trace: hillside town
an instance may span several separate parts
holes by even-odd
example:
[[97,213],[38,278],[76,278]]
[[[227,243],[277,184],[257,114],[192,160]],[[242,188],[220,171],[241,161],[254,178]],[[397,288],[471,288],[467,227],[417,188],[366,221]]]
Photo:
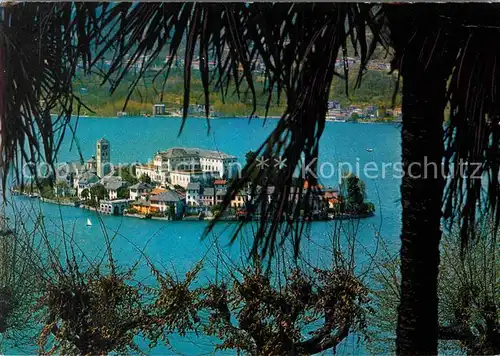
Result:
[[[361,106],[352,104],[347,106],[342,106],[338,100],[328,100],[328,110],[326,116],[326,121],[339,122],[369,122],[382,121],[401,122],[401,118],[402,114],[401,107],[388,108],[380,107],[376,105]],[[182,108],[170,108],[164,103],[153,104],[152,113],[143,113],[143,116],[154,117],[159,116],[182,117]],[[188,116],[206,116],[205,105],[201,104],[193,104],[188,107]],[[211,106],[209,112],[209,118],[216,118],[222,115],[216,112]],[[258,116],[253,117],[258,119]],[[126,116],[122,114],[121,116]]]
[[[326,116],[328,121],[339,122],[351,121],[358,122],[371,122],[378,121],[399,122],[401,118],[401,106],[392,107],[387,99],[371,101],[361,100],[340,103],[340,96],[330,97],[328,104],[329,111]],[[183,108],[180,93],[173,91],[176,95],[146,104],[140,105],[140,109],[131,107],[125,111],[116,111],[111,114],[116,117],[133,116],[156,117],[183,117]],[[123,65],[130,65],[129,75],[131,80],[140,73],[140,68],[145,66],[145,71],[153,76],[166,65],[171,64],[174,71],[184,71],[185,58],[181,56],[171,56],[167,54],[163,60],[159,59],[151,63],[151,56],[143,55],[136,61],[132,60],[130,56],[123,58]],[[386,72],[390,70],[390,64],[384,59],[372,59],[367,64],[367,70],[376,73]],[[207,113],[204,102],[196,101],[189,104],[187,108],[187,115],[194,117],[204,117]],[[208,117],[213,119],[227,117],[233,117],[234,113],[228,112],[219,106],[211,104],[208,113]],[[256,58],[251,71],[257,82],[265,73],[265,66],[261,58]],[[90,83],[82,83],[79,88],[80,94],[88,98],[97,95],[98,89]],[[360,64],[360,59],[355,57],[347,57],[344,59],[338,59],[335,63],[335,68],[343,68],[344,62],[354,68],[358,68]],[[200,57],[194,56],[190,67],[197,72],[200,68]],[[217,70],[218,63],[214,60],[208,60],[207,65],[210,70]],[[113,60],[107,59],[100,64],[102,70],[107,70]],[[239,66],[238,70],[243,74],[243,67]],[[282,115],[274,112],[270,116]],[[79,68],[83,68],[82,62]]]
[[392,118],[392,122],[400,122],[401,118],[402,112],[400,107],[390,108],[380,108],[376,105],[371,105],[363,107],[355,105],[341,106],[340,102],[336,100],[328,100],[328,109],[326,117],[326,121],[341,122],[345,122],[350,121],[354,122],[358,121],[365,122],[369,122],[377,120],[382,120]]
[[[52,187],[36,191],[23,190],[33,197],[40,197],[43,201],[72,205],[110,215],[122,215],[146,219],[183,220],[212,219],[220,210],[230,181],[242,167],[235,156],[217,151],[198,148],[175,147],[156,152],[149,163],[116,167],[111,164],[111,143],[103,137],[96,142],[95,154],[85,162],[64,162],[57,165],[55,173],[55,183]],[[322,220],[333,218],[332,214],[342,201],[338,188],[325,188],[319,185],[314,187],[313,192],[309,199],[310,212],[307,218],[313,220]],[[224,212],[223,218],[227,220],[245,220],[254,218],[249,211],[258,216],[258,212],[248,206],[255,200],[249,189],[243,189],[230,200],[230,209]],[[291,187],[290,200],[298,204],[298,187]],[[274,192],[274,187],[266,187],[266,193],[270,203]],[[371,207],[363,210],[362,215],[369,215],[374,212]]]

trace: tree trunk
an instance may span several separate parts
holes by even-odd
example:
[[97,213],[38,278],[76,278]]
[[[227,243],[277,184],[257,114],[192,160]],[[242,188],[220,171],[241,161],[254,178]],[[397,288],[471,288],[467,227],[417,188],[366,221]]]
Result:
[[436,354],[438,335],[438,307],[437,284],[439,261],[439,245],[441,237],[440,225],[444,180],[441,170],[443,151],[443,122],[445,101],[446,75],[438,66],[428,66],[419,59],[418,46],[412,46],[417,48],[406,48],[402,64],[403,90],[403,98],[402,157],[404,173],[401,189],[402,198],[401,271],[402,282],[401,287],[401,301],[398,311],[398,318],[396,348],[398,354]]

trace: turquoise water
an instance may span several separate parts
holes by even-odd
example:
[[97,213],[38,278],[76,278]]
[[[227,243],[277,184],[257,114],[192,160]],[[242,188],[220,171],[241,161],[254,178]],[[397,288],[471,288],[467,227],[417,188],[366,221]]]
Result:
[[[162,118],[127,118],[118,119],[82,118],[78,121],[77,138],[85,159],[94,154],[96,140],[103,137],[109,140],[111,145],[111,160],[114,164],[149,160],[157,150],[163,150],[173,146],[182,146],[215,149],[237,156],[243,164],[247,151],[257,149],[278,122],[274,120],[220,119],[210,120],[211,130],[209,134],[206,119],[188,119],[183,131],[179,136],[180,119]],[[383,124],[327,123],[320,146],[320,162],[330,162],[335,166],[340,162],[348,162],[354,167],[374,161],[380,169],[386,162],[385,175],[370,179],[361,171],[359,175],[365,182],[368,199],[375,203],[377,211],[375,216],[361,221],[358,233],[359,242],[367,246],[373,246],[375,231],[379,230],[387,242],[397,244],[400,228],[400,179],[393,176],[392,163],[400,161],[400,125]],[[124,217],[103,216],[102,220],[109,235],[114,235],[113,253],[119,264],[130,265],[139,258],[138,248],[144,251],[156,264],[175,269],[181,275],[204,256],[211,243],[208,239],[200,240],[206,222],[186,222],[148,221]],[[66,229],[73,228],[76,243],[90,255],[99,256],[104,253],[103,236],[95,213],[77,208],[52,205],[24,198],[17,198],[17,204],[32,205],[43,211],[47,225],[56,235],[60,233],[60,224],[64,225]],[[326,241],[332,229],[332,222],[316,222],[311,225],[311,238],[314,243],[304,241],[304,251],[318,259],[322,258],[315,246]],[[206,338],[198,338],[194,335],[186,339],[174,338],[176,351],[188,354],[198,354],[210,352],[214,345]],[[219,243],[235,258],[241,257],[240,245],[236,244],[232,246],[227,245],[232,225],[219,227]],[[71,140],[67,136],[59,154],[59,161],[79,159],[75,147],[71,150]],[[331,177],[322,179],[321,183],[326,186],[337,186],[338,173]],[[149,271],[145,268],[138,270],[138,278],[149,278]],[[89,228],[84,225],[88,216],[95,224]],[[154,353],[168,352],[159,347]],[[325,169],[325,174],[330,175],[330,169]],[[366,148],[373,148],[373,152],[368,152]]]

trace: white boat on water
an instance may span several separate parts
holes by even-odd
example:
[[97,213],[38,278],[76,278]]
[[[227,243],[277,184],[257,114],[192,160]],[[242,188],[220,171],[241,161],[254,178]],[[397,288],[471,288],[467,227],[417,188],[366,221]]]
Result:
[[372,148],[367,148],[366,151],[368,152],[372,152],[375,150]]
[[86,226],[90,227],[91,225],[92,227],[92,223],[90,219],[88,217],[87,220]]

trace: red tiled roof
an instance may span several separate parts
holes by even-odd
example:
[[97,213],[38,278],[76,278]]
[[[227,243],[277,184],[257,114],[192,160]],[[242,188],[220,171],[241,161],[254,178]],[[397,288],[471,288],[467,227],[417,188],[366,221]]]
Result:
[[169,190],[162,188],[155,188],[151,191],[151,195],[155,195],[159,194],[163,192],[167,192]]

